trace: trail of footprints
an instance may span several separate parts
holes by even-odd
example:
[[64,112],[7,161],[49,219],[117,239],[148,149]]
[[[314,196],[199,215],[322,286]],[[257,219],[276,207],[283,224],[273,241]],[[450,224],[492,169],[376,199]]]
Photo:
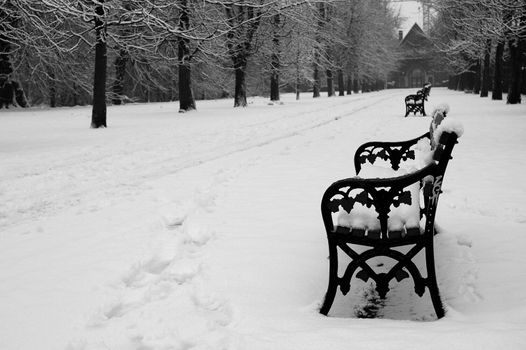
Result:
[[[232,322],[233,312],[229,302],[222,297],[214,294],[207,282],[207,268],[203,262],[203,255],[207,246],[215,237],[214,231],[206,225],[204,218],[215,206],[215,195],[205,191],[195,193],[187,204],[174,205],[170,210],[161,215],[162,228],[160,234],[162,238],[157,244],[156,253],[143,261],[136,262],[122,277],[111,286],[113,301],[105,305],[88,320],[87,329],[95,332],[100,331],[99,336],[89,335],[90,340],[80,342],[83,346],[70,345],[68,349],[83,350],[104,348],[117,349],[175,349],[206,348],[225,349],[230,348],[231,337],[225,328]],[[215,176],[215,184],[227,182],[231,177],[221,173]]]
[[178,227],[171,225],[167,227],[175,231],[173,242],[167,242],[170,247],[145,261],[138,263],[130,268],[121,281],[123,298],[107,308],[103,313],[108,320],[116,317],[120,317],[132,310],[152,301],[169,297],[173,289],[181,285],[188,284],[199,274],[202,268],[199,256],[199,248],[207,244],[213,236],[213,232],[206,228],[193,224],[186,225],[183,221]]

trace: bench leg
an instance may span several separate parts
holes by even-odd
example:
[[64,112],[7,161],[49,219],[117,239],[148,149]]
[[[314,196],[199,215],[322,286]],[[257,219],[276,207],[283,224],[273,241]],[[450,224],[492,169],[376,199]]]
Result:
[[[401,269],[404,267],[408,269],[415,283],[415,291],[419,296],[423,296],[426,286],[428,287],[432,302],[437,318],[442,318],[446,314],[440,297],[435,269],[433,246],[433,235],[425,243],[425,249],[427,278],[423,279],[417,268],[412,262],[408,263],[405,259],[411,259],[424,247],[416,245],[409,253],[409,256],[395,251],[388,250],[389,254],[385,252],[379,254],[373,250],[369,250],[370,254],[365,253],[352,260],[367,260],[375,256],[388,256],[404,264],[398,269],[402,272],[397,273],[398,270],[391,271],[387,274],[372,274],[365,273],[364,277],[358,273],[357,277],[365,281],[371,278],[375,281],[379,295],[383,298],[389,289],[388,286],[390,280],[396,278],[399,282],[403,279],[410,276]],[[345,281],[350,281],[356,268],[362,265],[359,263],[350,270],[349,276],[340,278],[338,276],[338,259],[337,244],[329,241],[329,281],[327,291],[322,305],[319,312],[324,315],[328,315],[335,298],[339,284],[345,285]],[[348,287],[344,291],[342,287],[342,291],[345,296]]]
[[327,315],[334,301],[338,286],[338,261],[337,248],[336,244],[329,242],[329,281],[327,290],[323,304],[320,310],[320,314]]
[[409,105],[406,104],[406,110],[405,117],[407,117],[412,111],[413,113],[413,106]]
[[445,312],[440,295],[436,275],[434,258],[433,243],[433,238],[431,235],[431,239],[427,242],[425,252],[426,258],[427,280],[427,284],[430,294],[434,309],[438,319],[444,317]]

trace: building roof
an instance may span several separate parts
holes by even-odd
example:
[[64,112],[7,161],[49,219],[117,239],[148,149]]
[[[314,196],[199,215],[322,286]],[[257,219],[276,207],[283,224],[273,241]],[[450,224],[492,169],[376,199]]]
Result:
[[405,45],[415,46],[415,44],[420,44],[416,46],[421,46],[421,44],[428,44],[429,43],[429,39],[422,29],[421,28],[417,23],[414,23],[414,24],[409,31],[404,37],[400,43],[400,46],[407,46]]

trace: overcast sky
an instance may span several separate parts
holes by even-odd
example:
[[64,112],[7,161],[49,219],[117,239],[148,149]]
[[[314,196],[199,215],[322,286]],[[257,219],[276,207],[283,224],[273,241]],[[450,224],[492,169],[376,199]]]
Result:
[[400,29],[404,31],[404,37],[416,21],[421,28],[422,26],[422,12],[421,5],[419,2],[412,0],[414,1],[409,1],[393,2],[392,5],[395,9],[400,9],[401,15],[405,18]]

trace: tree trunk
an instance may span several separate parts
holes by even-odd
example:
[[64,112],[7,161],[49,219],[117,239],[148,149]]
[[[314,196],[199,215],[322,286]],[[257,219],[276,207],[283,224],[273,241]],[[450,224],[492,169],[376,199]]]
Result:
[[73,85],[73,92],[72,97],[73,101],[72,102],[73,106],[75,106],[80,105],[79,98],[80,97],[78,92],[79,88],[75,82]]
[[[191,67],[189,62],[190,56],[189,39],[180,36],[177,38],[178,44],[178,60],[179,64],[178,69],[178,75],[180,111],[181,112],[197,109],[196,108],[195,100],[193,94],[191,80]],[[182,0],[180,6],[179,29],[182,31],[188,31],[190,26],[190,20],[188,11],[187,0]]]
[[369,82],[367,80],[363,80],[361,84],[361,88],[362,92],[369,92],[370,90],[369,86]]
[[480,60],[478,60],[478,61],[474,67],[473,79],[473,92],[474,94],[478,94],[480,93],[481,85],[481,67]]
[[193,94],[192,87],[191,72],[191,68],[189,64],[185,63],[179,65],[178,70],[179,100],[180,108],[180,112],[195,110],[196,108],[195,100]]
[[106,90],[106,75],[107,53],[105,25],[102,19],[104,15],[104,9],[102,4],[105,0],[99,0],[101,4],[96,6],[95,11],[97,15],[95,21],[96,35],[95,58],[95,66],[93,90],[93,103],[91,128],[107,127],[106,118],[106,102],[105,98]]
[[246,90],[246,70],[247,64],[246,59],[242,58],[238,58],[238,59],[234,66],[235,70],[235,90],[234,103],[234,107],[247,107]]
[[467,71],[462,74],[463,76],[463,89],[461,90],[465,91],[474,92],[475,88],[475,84],[477,75],[476,72],[477,70],[476,65],[473,65],[469,67],[469,71]]
[[296,69],[295,86],[296,100],[299,100],[300,98],[300,71],[299,60],[298,60],[296,65]]
[[25,108],[29,106],[28,102],[25,95],[24,91],[19,83],[15,81],[11,82],[14,91],[15,97],[15,101],[18,106],[21,107]]
[[353,88],[353,92],[355,93],[359,93],[361,88],[360,83],[360,79],[355,76],[354,75]]
[[499,40],[496,47],[495,57],[494,78],[493,82],[492,97],[493,100],[502,100],[502,80],[503,64],[504,42]]
[[57,105],[57,100],[56,102],[57,97],[56,84],[55,75],[54,73],[50,71],[49,74],[49,91],[50,107],[54,109]]
[[318,66],[317,61],[319,56],[320,55],[316,53],[315,55],[315,59],[313,77],[313,98],[317,98],[320,97],[320,78]]
[[518,39],[514,39],[509,41],[510,61],[510,81],[507,98],[507,104],[520,104],[521,102],[521,49],[520,41]]
[[483,66],[481,78],[481,86],[480,97],[487,97],[489,92],[490,67],[491,44],[491,39],[488,39],[486,43],[485,55],[484,56]]
[[345,90],[344,77],[342,69],[338,69],[337,76],[338,84],[339,96],[344,96],[345,94]]
[[301,52],[299,43],[298,42],[296,50],[295,65],[295,84],[296,100],[300,100],[300,93],[301,73],[300,66],[301,58],[300,60],[301,54]]
[[320,88],[321,86],[319,69],[320,65],[320,52],[322,45],[321,32],[324,26],[325,16],[326,15],[325,10],[325,4],[321,2],[317,4],[318,10],[318,16],[319,16],[317,24],[316,43],[315,51],[314,56],[314,76],[313,97],[315,98],[320,97]]
[[296,100],[299,100],[300,98],[300,92],[299,85],[299,81],[297,80],[295,84],[295,88]]
[[346,83],[347,91],[347,95],[351,95],[352,94],[352,90],[353,84],[352,76],[353,75],[349,74],[347,76],[347,85]]
[[270,100],[273,101],[279,101],[280,99],[279,86],[279,59],[277,55],[276,54],[272,54],[272,68],[270,83]]
[[331,69],[327,69],[326,72],[327,85],[327,89],[328,97],[334,96],[334,90],[333,77],[333,73]]
[[464,91],[465,85],[465,75],[466,74],[462,73],[458,75],[458,79],[457,86],[456,90],[459,91]]
[[124,93],[124,81],[126,69],[126,65],[128,60],[128,55],[126,49],[120,49],[114,63],[115,69],[115,80],[113,86],[113,91],[114,95],[112,101],[114,105],[121,105]]
[[448,81],[448,89],[453,90],[455,90],[457,86],[457,82],[458,76],[456,75],[450,75]]
[[271,68],[270,91],[270,101],[280,101],[279,82],[280,60],[280,43],[278,30],[280,25],[280,15],[279,13],[273,16],[273,35],[272,39],[273,47],[273,51],[271,55]]

